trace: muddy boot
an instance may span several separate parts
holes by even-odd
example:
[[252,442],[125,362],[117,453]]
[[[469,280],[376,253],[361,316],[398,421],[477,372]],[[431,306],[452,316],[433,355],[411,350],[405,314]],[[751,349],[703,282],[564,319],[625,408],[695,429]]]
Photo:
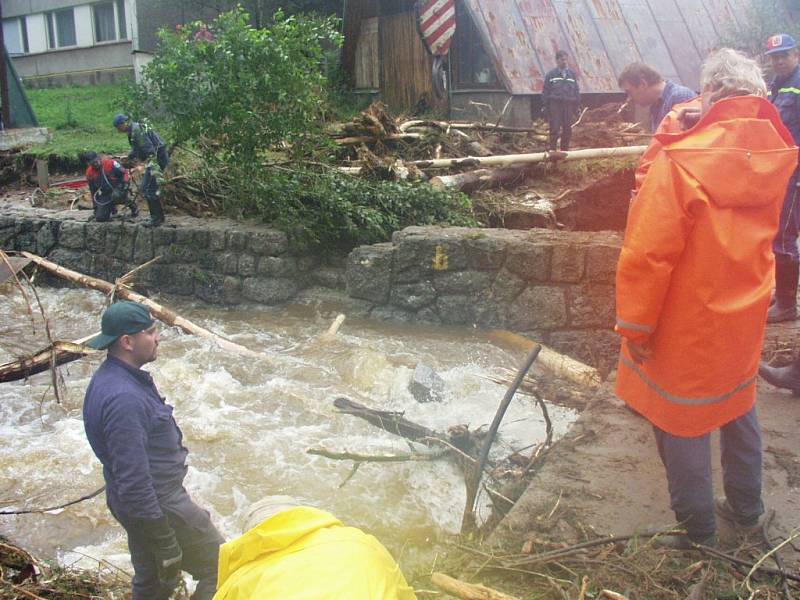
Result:
[[160,194],[157,192],[151,196],[147,197],[148,206],[150,213],[150,218],[148,222],[144,223],[144,226],[149,227],[157,227],[164,223],[165,219],[162,205],[160,199]]
[[718,542],[715,534],[698,539],[694,539],[687,535],[679,534],[660,535],[652,539],[652,547],[657,548],[677,550],[690,550],[695,549],[699,546],[711,547],[712,548],[716,547]]
[[800,272],[800,263],[796,262],[791,256],[779,254],[775,256],[776,261],[775,266],[776,283],[775,292],[775,301],[770,307],[767,314],[767,323],[773,323],[797,320],[797,299],[798,279]]
[[759,375],[766,381],[776,387],[792,390],[795,395],[800,395],[800,356],[792,364],[784,367],[773,367],[763,362],[759,364]]

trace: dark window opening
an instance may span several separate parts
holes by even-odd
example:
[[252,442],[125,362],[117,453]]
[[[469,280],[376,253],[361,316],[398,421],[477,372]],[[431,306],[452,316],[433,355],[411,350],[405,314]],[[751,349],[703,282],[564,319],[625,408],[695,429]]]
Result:
[[495,89],[500,87],[491,58],[484,48],[481,37],[470,15],[461,2],[456,4],[456,27],[454,43],[451,52],[451,61],[456,89],[475,88],[482,88]]

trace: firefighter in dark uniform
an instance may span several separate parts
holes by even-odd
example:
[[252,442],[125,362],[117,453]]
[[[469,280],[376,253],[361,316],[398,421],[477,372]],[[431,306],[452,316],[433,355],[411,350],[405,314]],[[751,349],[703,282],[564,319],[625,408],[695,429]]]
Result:
[[557,67],[548,72],[545,77],[542,95],[543,109],[549,122],[549,150],[553,151],[557,150],[557,142],[560,137],[562,151],[568,151],[571,134],[571,125],[577,114],[580,102],[580,92],[576,74],[567,65],[567,53],[560,49],[556,54]]
[[[768,322],[792,321],[797,318],[796,300],[800,270],[800,259],[797,242],[800,225],[800,196],[798,192],[798,171],[796,170],[790,179],[782,208],[779,230],[773,244],[776,264],[776,284],[774,302],[768,311]],[[774,77],[768,93],[770,100],[778,110],[782,121],[790,132],[796,144],[800,145],[800,52],[794,39],[785,33],[768,38],[766,55],[769,57]]]
[[89,164],[85,173],[92,199],[95,221],[109,221],[115,212],[116,205],[124,205],[129,207],[132,217],[137,217],[138,209],[135,203],[129,197],[129,172],[117,161],[110,158],[102,158],[95,152],[88,152],[85,156]]
[[151,219],[144,225],[154,227],[160,226],[164,221],[164,212],[160,196],[159,185],[164,183],[163,170],[168,166],[169,158],[165,143],[159,135],[145,124],[132,121],[127,115],[120,114],[115,116],[113,123],[118,132],[127,134],[130,146],[129,158],[137,160],[145,164],[145,168],[141,185],[141,192],[147,201]]

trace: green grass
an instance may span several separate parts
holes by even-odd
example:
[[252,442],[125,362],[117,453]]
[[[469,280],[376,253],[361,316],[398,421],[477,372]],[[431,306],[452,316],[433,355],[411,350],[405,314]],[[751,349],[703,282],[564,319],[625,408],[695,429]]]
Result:
[[115,101],[122,89],[122,85],[79,86],[47,89],[27,90],[26,93],[41,126],[49,128],[54,136],[48,144],[31,148],[30,153],[37,156],[53,156],[68,162],[76,161],[82,152],[92,150],[102,153],[114,154],[125,153],[129,148],[126,136],[118,133],[112,126],[113,117],[120,110]]

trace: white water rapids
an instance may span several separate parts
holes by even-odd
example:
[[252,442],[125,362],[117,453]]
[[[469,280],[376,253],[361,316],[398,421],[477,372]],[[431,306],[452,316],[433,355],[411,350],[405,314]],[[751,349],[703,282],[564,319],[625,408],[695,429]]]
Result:
[[[169,306],[191,320],[268,356],[255,360],[226,353],[207,341],[163,328],[158,360],[146,366],[174,410],[190,453],[186,487],[228,539],[240,534],[241,520],[251,502],[271,494],[293,495],[377,536],[388,547],[408,573],[431,564],[437,541],[459,529],[465,496],[463,480],[457,468],[446,461],[366,464],[339,490],[352,465],[306,454],[309,447],[376,455],[409,451],[407,443],[352,416],[338,414],[331,405],[335,396],[344,395],[374,408],[403,411],[408,419],[439,431],[456,424],[469,424],[471,429],[490,423],[506,388],[485,379],[501,367],[515,370],[525,357],[496,347],[478,330],[411,326],[347,319],[333,343],[318,340],[337,314],[331,307],[311,306],[219,308],[162,298]],[[56,405],[47,372],[19,382],[0,383],[0,510],[53,506],[79,497],[103,485],[101,468],[85,439],[81,415],[82,395],[103,355],[60,367],[68,392],[63,406]],[[103,559],[130,572],[124,533],[108,512],[102,495],[51,514],[0,516],[0,533],[43,557],[92,569]],[[40,288],[39,292],[57,339],[74,340],[98,330],[104,297],[89,290]],[[20,292],[7,283],[0,288],[0,362],[6,362],[47,346],[40,317],[36,317],[36,336]],[[544,422],[531,397],[517,395],[506,415],[492,454],[500,456],[544,439]],[[415,365],[421,362],[431,367],[446,380],[446,400],[441,403],[418,404],[407,389]],[[550,405],[557,438],[576,417],[572,410]]]

